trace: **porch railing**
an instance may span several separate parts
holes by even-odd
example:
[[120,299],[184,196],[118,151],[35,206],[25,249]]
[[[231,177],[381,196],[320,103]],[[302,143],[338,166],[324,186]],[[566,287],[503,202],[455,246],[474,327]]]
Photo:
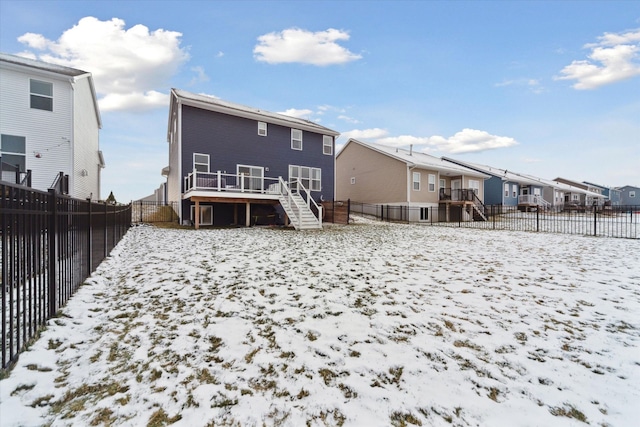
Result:
[[520,195],[518,198],[518,205],[533,205],[541,207],[547,209],[551,207],[551,203],[550,203],[543,199],[543,197],[539,195]]
[[229,174],[219,171],[212,173],[199,172],[195,170],[184,177],[184,192],[199,190],[226,192],[234,192],[264,194],[278,194],[278,178],[265,177],[242,174]]
[[476,197],[474,189],[460,189],[444,188],[440,188],[439,193],[439,201],[468,201],[473,202],[475,197]]

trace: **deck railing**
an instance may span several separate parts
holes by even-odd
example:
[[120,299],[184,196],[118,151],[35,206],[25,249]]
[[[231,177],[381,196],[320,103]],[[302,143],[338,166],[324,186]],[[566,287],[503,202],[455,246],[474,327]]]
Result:
[[184,177],[184,192],[199,190],[223,192],[232,192],[262,194],[278,194],[278,178],[240,174],[229,174],[219,171],[211,173],[199,172],[195,170]]
[[547,209],[551,207],[551,203],[547,202],[542,196],[538,195],[534,195],[528,194],[530,195],[522,195],[518,196],[518,205],[526,205],[539,206],[543,208]]

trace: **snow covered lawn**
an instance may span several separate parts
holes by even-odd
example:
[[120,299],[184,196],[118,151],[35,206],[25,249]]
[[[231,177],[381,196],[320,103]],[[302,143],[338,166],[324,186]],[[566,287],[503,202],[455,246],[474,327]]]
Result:
[[633,426],[640,418],[640,241],[561,235],[360,222],[351,226],[326,226],[323,231],[305,232],[265,228],[206,230],[181,230],[139,226],[130,231],[30,349],[22,355],[9,377],[0,381],[0,420],[2,425],[58,425],[295,426],[395,426],[414,425],[549,426],[590,425]]

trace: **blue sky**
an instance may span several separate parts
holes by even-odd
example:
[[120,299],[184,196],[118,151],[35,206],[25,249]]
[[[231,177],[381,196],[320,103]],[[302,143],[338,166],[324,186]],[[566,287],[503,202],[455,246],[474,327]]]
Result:
[[108,167],[103,171],[103,198],[113,191],[117,199],[124,202],[149,195],[163,181],[160,171],[169,162],[166,135],[169,90],[173,87],[258,108],[308,118],[342,133],[337,144],[344,144],[349,137],[396,146],[409,146],[436,156],[447,156],[550,179],[561,177],[611,186],[640,185],[640,1],[316,1],[255,2],[251,1],[0,1],[0,50],[90,71],[94,75],[103,123],[99,141]]

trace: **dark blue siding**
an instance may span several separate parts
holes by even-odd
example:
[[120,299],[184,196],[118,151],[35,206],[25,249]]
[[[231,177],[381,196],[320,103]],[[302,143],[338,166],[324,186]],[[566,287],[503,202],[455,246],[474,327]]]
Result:
[[503,183],[502,179],[494,176],[484,181],[484,201],[485,205],[499,205],[503,204]]
[[288,180],[288,164],[318,168],[322,169],[322,191],[311,193],[315,199],[334,200],[334,155],[323,155],[323,135],[311,132],[303,131],[303,151],[291,150],[291,128],[268,123],[267,136],[258,136],[258,121],[186,106],[182,106],[182,169],[185,177],[193,168],[193,152],[210,154],[210,169],[213,173],[218,170],[231,174],[236,174],[237,164],[265,167],[265,177],[281,177]]

